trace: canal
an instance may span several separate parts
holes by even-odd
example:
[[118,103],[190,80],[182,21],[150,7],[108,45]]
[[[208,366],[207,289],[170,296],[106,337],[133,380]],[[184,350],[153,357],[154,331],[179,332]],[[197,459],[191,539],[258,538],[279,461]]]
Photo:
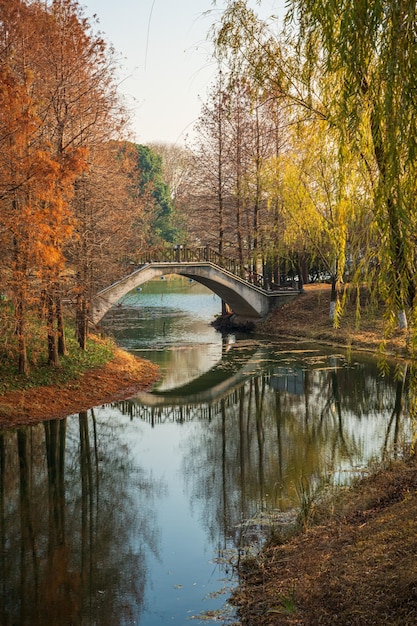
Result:
[[258,550],[271,529],[283,529],[301,515],[308,515],[308,506],[332,485],[347,484],[380,461],[400,454],[410,437],[404,380],[389,374],[381,376],[374,358],[308,344],[219,333],[208,324],[221,309],[218,298],[195,282],[177,278],[152,282],[127,295],[102,321],[121,346],[160,365],[162,376],[153,390],[125,401],[96,407],[90,411],[0,434],[0,625],[160,626],[211,623],[233,624],[235,617],[227,601],[236,582],[234,566],[241,554]]

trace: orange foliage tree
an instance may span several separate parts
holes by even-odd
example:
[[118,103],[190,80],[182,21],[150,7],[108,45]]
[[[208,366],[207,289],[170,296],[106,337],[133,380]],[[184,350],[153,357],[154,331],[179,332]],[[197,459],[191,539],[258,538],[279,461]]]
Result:
[[15,319],[15,330],[18,342],[19,370],[23,374],[28,372],[26,321],[30,306],[39,297],[40,287],[51,272],[58,273],[63,266],[63,258],[58,242],[72,233],[72,221],[66,200],[75,171],[70,175],[51,155],[47,146],[43,146],[38,135],[39,121],[34,103],[29,93],[30,81],[21,82],[8,66],[3,66],[0,71],[0,108],[1,148],[0,152],[1,192],[0,230],[3,255],[2,282],[13,304]]
[[[85,170],[88,162],[88,153],[111,136],[118,133],[125,123],[124,112],[119,102],[114,79],[115,65],[115,55],[113,49],[108,47],[100,36],[93,35],[87,21],[83,16],[79,5],[72,0],[55,0],[46,12],[42,4],[37,6],[41,14],[39,33],[41,41],[49,41],[44,54],[37,59],[38,75],[48,79],[39,81],[38,87],[41,99],[45,104],[42,111],[43,125],[55,157],[69,173],[73,167]],[[49,286],[46,290],[46,309],[48,333],[49,359],[51,363],[57,363],[58,353],[65,354],[65,348],[61,296],[65,288],[61,273],[49,278]],[[77,308],[83,286],[78,284],[76,291]],[[77,222],[77,206],[73,202],[71,208]],[[85,244],[78,237],[76,241],[81,251]],[[76,282],[80,276],[77,268],[73,268]],[[85,347],[85,342],[80,342],[81,347]],[[79,189],[82,178],[77,183]],[[54,318],[57,324],[54,328]]]
[[[29,365],[27,351],[29,315],[40,306],[46,321],[49,364],[59,364],[59,354],[65,354],[65,338],[61,300],[70,291],[64,276],[81,276],[76,267],[68,268],[68,250],[78,246],[78,259],[83,249],[83,229],[78,226],[80,216],[74,191],[76,180],[79,188],[91,160],[88,154],[118,134],[126,122],[117,94],[114,77],[116,64],[114,50],[107,47],[102,38],[94,35],[76,0],[54,0],[48,4],[39,0],[0,0],[0,238],[2,246],[0,273],[2,291],[9,297],[14,313],[14,325],[17,338],[20,373],[27,373]],[[75,284],[75,292],[79,293],[81,287]]]
[[68,246],[67,255],[76,276],[75,292],[76,300],[76,337],[81,348],[85,350],[89,317],[89,304],[94,294],[130,271],[129,258],[135,257],[144,245],[149,229],[145,208],[147,199],[139,197],[131,191],[132,182],[131,175],[135,163],[126,147],[132,144],[116,142],[108,142],[91,149],[89,155],[89,168],[77,180],[72,206],[76,220],[76,236]]

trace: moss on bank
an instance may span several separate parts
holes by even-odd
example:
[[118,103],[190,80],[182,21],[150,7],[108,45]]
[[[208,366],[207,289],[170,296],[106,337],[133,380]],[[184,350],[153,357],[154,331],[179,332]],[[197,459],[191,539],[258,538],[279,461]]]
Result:
[[87,342],[87,347],[85,351],[80,349],[76,340],[72,337],[66,338],[67,350],[67,355],[60,357],[60,364],[54,368],[48,364],[46,353],[39,352],[31,355],[29,372],[26,376],[19,374],[17,366],[17,358],[14,353],[3,350],[0,356],[0,395],[10,391],[27,390],[41,386],[50,385],[61,386],[68,382],[77,378],[85,372],[94,368],[100,368],[110,361],[114,356],[116,348],[111,340],[102,340],[92,335]]

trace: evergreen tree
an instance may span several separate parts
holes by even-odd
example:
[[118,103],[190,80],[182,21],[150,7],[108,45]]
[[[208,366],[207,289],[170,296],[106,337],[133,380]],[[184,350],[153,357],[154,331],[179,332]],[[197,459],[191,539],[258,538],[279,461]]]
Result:
[[134,173],[138,196],[147,197],[149,210],[153,213],[151,217],[153,241],[149,242],[153,245],[162,241],[173,243],[178,242],[182,235],[180,226],[177,221],[174,203],[170,193],[169,185],[164,181],[163,174],[162,157],[149,147],[142,145],[136,145],[137,164]]

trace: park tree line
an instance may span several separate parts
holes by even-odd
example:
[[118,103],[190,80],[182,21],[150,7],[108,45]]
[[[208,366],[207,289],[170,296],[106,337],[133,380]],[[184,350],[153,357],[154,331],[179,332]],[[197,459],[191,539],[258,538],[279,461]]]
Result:
[[388,326],[414,327],[416,280],[416,107],[415,96],[417,75],[416,10],[414,1],[328,0],[319,4],[313,0],[293,0],[287,3],[287,14],[281,26],[276,18],[261,19],[247,0],[228,0],[220,19],[211,32],[219,73],[197,123],[197,138],[192,147],[196,163],[194,214],[190,213],[190,234],[197,242],[201,237],[199,212],[210,211],[210,241],[221,253],[239,256],[254,267],[262,265],[270,283],[278,284],[291,266],[302,282],[319,275],[332,281],[332,315],[337,320],[343,304],[340,298],[344,282],[368,285],[375,297],[384,302]]
[[19,373],[27,373],[31,363],[36,361],[40,343],[32,340],[39,329],[39,319],[47,344],[48,362],[58,366],[60,357],[66,354],[64,310],[70,302],[75,309],[75,331],[80,347],[85,349],[89,316],[89,305],[92,295],[127,271],[124,265],[132,250],[139,251],[151,241],[176,238],[172,200],[167,186],[162,179],[162,159],[149,148],[126,141],[129,115],[117,92],[118,57],[114,49],[93,29],[76,0],[53,0],[47,3],[39,0],[0,0],[0,277],[2,350],[17,355]]

